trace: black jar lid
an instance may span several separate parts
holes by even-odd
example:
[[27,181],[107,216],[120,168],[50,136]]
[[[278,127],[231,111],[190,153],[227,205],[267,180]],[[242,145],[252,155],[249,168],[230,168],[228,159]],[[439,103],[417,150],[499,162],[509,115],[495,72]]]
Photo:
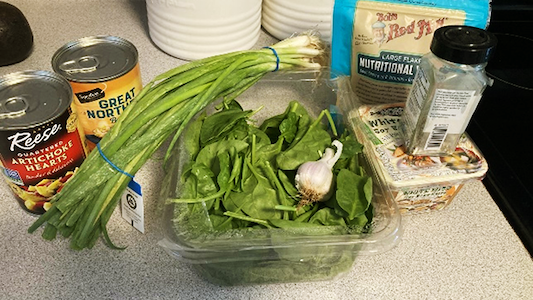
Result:
[[434,34],[430,48],[435,55],[442,59],[456,63],[465,64],[478,64],[487,62],[492,54],[497,42],[495,35],[485,30],[475,27],[459,25],[452,25],[450,26],[444,26],[437,29]]

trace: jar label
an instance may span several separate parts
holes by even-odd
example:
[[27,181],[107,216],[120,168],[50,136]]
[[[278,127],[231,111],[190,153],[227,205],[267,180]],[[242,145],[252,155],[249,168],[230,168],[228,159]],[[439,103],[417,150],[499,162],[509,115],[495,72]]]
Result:
[[415,131],[416,125],[422,110],[422,106],[424,105],[430,87],[430,83],[426,73],[423,68],[419,68],[416,74],[415,79],[412,86],[412,91],[409,96],[405,110],[403,118],[404,125],[409,138],[411,134]]
[[448,134],[462,134],[467,124],[464,120],[469,120],[472,113],[478,102],[476,99],[480,97],[475,95],[475,91],[469,90],[460,90],[436,89],[423,131],[429,133],[429,137],[426,141],[424,150],[439,150],[443,142]]

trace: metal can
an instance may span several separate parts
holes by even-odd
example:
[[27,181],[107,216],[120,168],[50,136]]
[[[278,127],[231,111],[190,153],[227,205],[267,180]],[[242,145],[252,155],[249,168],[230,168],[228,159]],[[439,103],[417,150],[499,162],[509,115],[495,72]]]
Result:
[[59,191],[85,159],[86,155],[84,140],[78,129],[77,115],[71,107],[73,97],[72,90],[68,82],[56,73],[45,71],[27,71],[8,74],[0,78],[0,168],[3,175],[19,203],[24,209],[32,213],[41,214],[50,207],[49,199]]
[[138,60],[138,53],[134,45],[128,41],[119,37],[111,36],[95,36],[82,38],[66,44],[53,55],[52,62],[53,69],[69,81],[74,93],[74,104],[79,114],[78,118],[88,143],[89,150],[93,150],[95,146],[114,124],[120,115],[142,88],[142,82]]

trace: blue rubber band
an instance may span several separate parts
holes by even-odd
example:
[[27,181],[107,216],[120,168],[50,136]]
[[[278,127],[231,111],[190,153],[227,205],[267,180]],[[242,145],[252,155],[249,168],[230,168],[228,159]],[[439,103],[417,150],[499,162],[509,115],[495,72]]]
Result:
[[110,161],[104,154],[100,147],[99,142],[97,145],[97,148],[102,158],[110,165],[116,170],[123,174],[128,176],[129,177],[133,179],[134,177],[134,176],[125,171],[121,169]]
[[268,46],[263,48],[269,49],[273,52],[276,58],[276,66],[275,70],[271,71],[274,72],[279,70],[280,59],[277,52],[274,48]]

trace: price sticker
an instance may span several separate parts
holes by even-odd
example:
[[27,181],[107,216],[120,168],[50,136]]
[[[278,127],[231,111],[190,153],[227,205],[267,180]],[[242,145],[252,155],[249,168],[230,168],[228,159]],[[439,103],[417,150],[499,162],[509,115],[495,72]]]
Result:
[[132,179],[129,183],[121,198],[121,214],[123,219],[124,219],[134,227],[142,233],[144,233],[144,210],[143,199],[140,185]]

